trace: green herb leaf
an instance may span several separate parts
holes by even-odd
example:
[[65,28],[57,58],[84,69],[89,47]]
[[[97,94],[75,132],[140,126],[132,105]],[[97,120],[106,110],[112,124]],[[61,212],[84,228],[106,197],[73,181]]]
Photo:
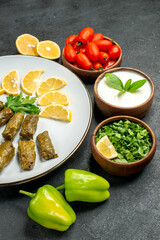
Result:
[[105,75],[106,79],[106,83],[111,87],[115,89],[120,91],[124,91],[124,89],[122,81],[114,74],[110,73],[106,73]]
[[128,79],[126,83],[125,82],[125,86],[123,86],[123,82],[121,81],[119,77],[118,77],[114,74],[110,73],[106,73],[105,75],[106,79],[105,82],[111,87],[117,90],[122,91],[134,92],[135,91],[141,87],[145,84],[147,80],[145,79],[140,80],[136,81],[131,84],[132,80],[133,79]]
[[21,104],[31,104],[35,103],[36,99],[36,97],[33,97],[29,98],[29,96],[26,96],[26,98],[22,98],[21,100]]
[[140,124],[139,124],[126,119],[111,123],[100,128],[96,134],[95,139],[95,143],[97,143],[103,136],[107,135],[114,146],[118,154],[118,158],[116,158],[112,160],[116,162],[127,163],[134,162],[138,160],[139,160],[148,154],[152,146],[152,140],[150,135],[147,129],[145,128]]
[[132,80],[133,79],[128,79],[126,83],[125,84],[124,89],[126,92],[129,88],[131,84]]
[[39,114],[40,112],[40,108],[38,107],[33,104],[36,101],[36,97],[31,97],[31,98],[28,96],[24,98],[23,99],[22,91],[18,96],[14,97],[13,95],[9,95],[7,98],[7,102],[5,103],[5,107],[9,107],[12,111],[17,112],[19,112],[31,114]]
[[145,84],[147,80],[145,79],[141,79],[143,80],[139,80],[132,83],[129,88],[128,91],[131,92],[135,91],[141,87]]

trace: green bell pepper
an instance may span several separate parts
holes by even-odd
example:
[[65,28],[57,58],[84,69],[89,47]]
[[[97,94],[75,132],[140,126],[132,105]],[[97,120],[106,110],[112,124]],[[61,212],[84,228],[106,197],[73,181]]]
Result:
[[38,189],[37,193],[31,193],[21,190],[19,192],[28,196],[32,198],[28,207],[27,212],[29,217],[36,222],[45,227],[48,228],[60,231],[66,231],[70,226],[70,225],[76,221],[76,215],[72,208],[71,207],[66,201],[63,196],[57,189],[50,185],[44,185]]
[[59,190],[64,189],[65,189],[65,194],[66,200],[70,202],[74,201],[93,202],[100,202],[105,200],[109,198],[110,194],[108,190],[110,186],[109,182],[103,178],[93,173],[87,171],[74,169],[69,169],[65,171],[65,177],[64,184],[56,188]]

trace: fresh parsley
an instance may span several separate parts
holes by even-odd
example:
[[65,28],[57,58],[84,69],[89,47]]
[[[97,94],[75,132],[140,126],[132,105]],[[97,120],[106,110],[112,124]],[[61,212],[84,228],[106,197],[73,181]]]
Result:
[[114,146],[118,154],[117,158],[113,159],[113,161],[123,163],[127,163],[134,162],[141,159],[146,156],[149,152],[152,146],[152,140],[150,135],[147,129],[145,128],[140,124],[124,119],[126,120],[122,120],[111,123],[100,128],[95,137],[95,142],[97,143],[103,136],[107,135]]
[[40,112],[40,108],[35,105],[34,104],[36,100],[36,97],[31,97],[27,96],[24,98],[22,94],[22,91],[18,96],[14,97],[12,94],[7,97],[7,102],[5,103],[5,107],[9,107],[13,112],[18,112],[32,114],[39,114]]
[[147,80],[145,79],[139,80],[132,83],[132,79],[128,79],[126,83],[125,84],[124,86],[123,83],[119,77],[118,77],[114,74],[110,73],[106,73],[105,75],[106,79],[105,82],[111,87],[117,90],[122,91],[133,92],[140,88],[141,87],[145,84]]

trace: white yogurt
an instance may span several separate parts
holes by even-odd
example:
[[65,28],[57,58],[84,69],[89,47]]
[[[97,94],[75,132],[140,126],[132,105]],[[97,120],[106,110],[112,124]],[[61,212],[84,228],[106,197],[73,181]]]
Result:
[[[97,91],[100,97],[105,101],[110,104],[121,107],[133,107],[139,105],[143,103],[150,97],[152,90],[152,88],[150,83],[147,79],[147,82],[140,88],[134,92],[121,92],[115,89],[114,89],[107,84],[105,82],[105,75],[99,82],[97,86]],[[120,78],[124,86],[128,79],[132,79],[132,83],[138,80],[146,79],[145,78],[145,77],[139,73],[131,70],[127,70],[123,71],[124,70],[118,70],[120,71],[111,72],[114,74],[118,77]]]

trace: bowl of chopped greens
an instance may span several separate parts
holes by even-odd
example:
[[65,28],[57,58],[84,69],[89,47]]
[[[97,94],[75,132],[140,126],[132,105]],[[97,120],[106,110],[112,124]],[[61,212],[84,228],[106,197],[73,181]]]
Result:
[[149,110],[152,104],[154,96],[154,86],[153,82],[149,76],[143,72],[137,69],[126,67],[119,67],[112,69],[108,70],[101,74],[96,80],[94,86],[94,96],[95,102],[97,106],[100,111],[105,117],[109,117],[119,115],[126,115],[136,117],[140,119],[144,117]]
[[121,115],[119,116],[114,116],[104,120],[95,128],[91,137],[91,151],[94,158],[97,162],[104,170],[113,175],[120,176],[129,176],[135,174],[139,172],[152,160],[156,150],[156,138],[154,133],[152,129],[143,121],[137,118],[130,116]]

